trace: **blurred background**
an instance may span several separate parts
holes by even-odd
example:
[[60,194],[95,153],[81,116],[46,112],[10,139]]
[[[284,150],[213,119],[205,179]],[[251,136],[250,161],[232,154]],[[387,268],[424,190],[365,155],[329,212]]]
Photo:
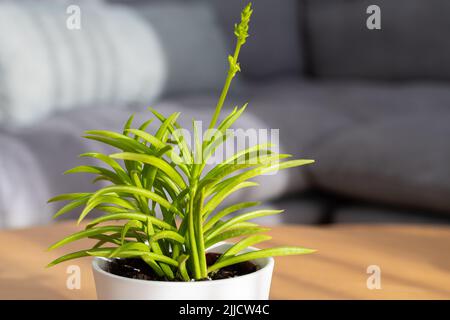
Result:
[[[316,164],[261,178],[261,188],[242,192],[236,197],[266,200],[272,206],[286,209],[285,215],[268,223],[330,224],[337,223],[450,223],[450,1],[444,0],[254,0],[250,36],[241,54],[241,72],[232,86],[227,108],[249,102],[248,113],[235,126],[245,128],[279,128],[281,149],[297,157],[316,159]],[[147,107],[152,106],[165,115],[180,110],[186,126],[194,115],[199,119],[207,119],[212,113],[225,78],[227,67],[227,55],[234,47],[233,26],[247,0],[143,0],[137,1],[77,0],[0,0],[0,228],[18,228],[49,223],[58,206],[45,204],[48,198],[60,193],[94,191],[97,187],[88,175],[63,176],[63,172],[77,165],[90,163],[76,156],[89,151],[110,152],[103,145],[81,138],[83,131],[89,129],[119,130],[132,112],[138,126],[150,117]],[[367,21],[373,14],[366,9],[371,5],[378,5],[381,30],[367,28]]]

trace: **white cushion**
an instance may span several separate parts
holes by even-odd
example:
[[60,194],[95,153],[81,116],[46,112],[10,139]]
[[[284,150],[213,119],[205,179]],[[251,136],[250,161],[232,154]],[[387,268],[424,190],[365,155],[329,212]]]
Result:
[[66,26],[66,20],[71,15],[66,12],[68,6],[63,2],[55,4],[51,1],[2,1],[0,5],[0,100],[0,121],[18,124],[25,124],[41,119],[51,112],[60,109],[69,109],[99,105],[118,106],[124,107],[130,104],[151,104],[163,89],[167,71],[164,55],[159,41],[152,28],[133,11],[122,6],[83,2],[77,2],[81,10],[81,30],[69,30]]

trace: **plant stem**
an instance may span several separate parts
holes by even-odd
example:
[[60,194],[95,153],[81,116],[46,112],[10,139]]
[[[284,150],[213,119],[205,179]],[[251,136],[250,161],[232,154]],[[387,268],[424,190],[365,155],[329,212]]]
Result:
[[[160,262],[160,266],[167,278],[171,279],[175,278],[174,277],[173,273],[169,265]],[[154,231],[153,226],[150,220],[148,218],[147,223],[147,230],[148,240],[150,241],[151,236],[154,235]],[[158,243],[154,241],[151,245],[152,251],[158,254],[163,254],[161,249]]]
[[[142,197],[135,197],[142,211],[147,214],[151,214],[150,213],[147,200]],[[167,278],[172,279],[174,277],[171,267],[163,263],[158,263]],[[154,233],[152,222],[149,219],[147,222],[147,233],[148,239],[150,242],[150,238]],[[159,242],[155,242],[150,245],[153,251],[158,254],[163,254],[162,250],[158,243]],[[143,186],[135,171],[132,175],[133,180],[138,187],[142,188]]]
[[189,204],[188,221],[188,234],[190,250],[191,250],[190,255],[190,259],[192,259],[192,265],[195,279],[201,279],[201,273],[198,253],[195,232],[195,224],[194,217],[195,213],[194,208],[194,201],[196,190],[196,182],[194,178],[192,188],[190,194]]
[[252,6],[250,2],[243,10],[241,14],[241,19],[240,23],[235,25],[235,30],[234,32],[237,38],[235,50],[233,57],[229,56],[229,69],[225,83],[220,96],[214,113],[210,123],[209,128],[210,129],[214,128],[220,115],[221,110],[225,101],[226,97],[230,87],[231,82],[237,72],[240,71],[240,67],[238,61],[241,46],[245,43],[248,36],[248,31],[249,23],[252,13]]
[[196,222],[195,220],[196,228],[197,240],[199,260],[201,276],[203,278],[207,278],[208,274],[207,273],[207,268],[206,257],[204,237],[203,230],[203,221],[202,212],[204,197],[204,189],[200,190],[200,195],[197,201],[198,204],[196,208]]
[[[228,71],[226,80],[220,96],[214,113],[210,123],[209,128],[210,129],[214,128],[220,115],[221,110],[225,101],[232,81],[234,77],[236,72],[232,64],[230,64],[229,71]],[[240,41],[237,41],[235,51],[233,57],[233,61],[237,62],[240,51],[240,49],[242,45]]]
[[[196,280],[199,271],[201,278],[206,278],[208,274],[205,252],[205,244],[203,230],[203,217],[202,213],[203,209],[204,193],[204,189],[199,190],[200,194],[198,198],[196,197],[197,189],[197,185],[204,167],[206,163],[203,163],[203,153],[204,147],[210,142],[205,140],[201,145],[196,146],[196,148],[201,148],[202,163],[200,165],[194,164],[191,187],[193,191],[191,194],[190,203],[189,232],[189,238],[194,264],[194,271],[196,275]],[[231,83],[236,74],[240,69],[238,61],[239,54],[242,46],[245,43],[248,36],[248,26],[252,12],[251,7],[251,2],[244,9],[241,14],[241,22],[235,25],[235,33],[237,40],[233,56],[228,56],[229,64],[229,68],[225,82],[208,129],[213,129],[216,125],[227,96]],[[194,211],[194,198],[198,201]],[[194,219],[194,213],[195,211],[195,222]],[[194,131],[196,129],[194,125]]]

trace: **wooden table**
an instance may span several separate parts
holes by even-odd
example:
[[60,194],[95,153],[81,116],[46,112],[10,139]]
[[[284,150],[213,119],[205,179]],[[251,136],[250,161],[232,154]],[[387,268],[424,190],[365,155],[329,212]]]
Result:
[[[270,298],[278,299],[450,299],[450,227],[422,226],[345,225],[328,227],[286,226],[274,227],[271,233],[275,239],[266,245],[300,245],[318,249],[317,254],[305,256],[277,257]],[[44,227],[0,232],[0,299],[95,299],[96,295],[90,265],[90,258],[68,262],[49,269],[44,268],[45,264],[68,250],[78,250],[88,244],[79,242],[52,252],[46,252],[46,247],[62,237],[79,229],[71,222]],[[81,289],[68,290],[66,286],[68,265],[78,265],[81,269]],[[368,289],[366,284],[369,276],[366,269],[371,265],[378,265],[381,270],[381,289]]]

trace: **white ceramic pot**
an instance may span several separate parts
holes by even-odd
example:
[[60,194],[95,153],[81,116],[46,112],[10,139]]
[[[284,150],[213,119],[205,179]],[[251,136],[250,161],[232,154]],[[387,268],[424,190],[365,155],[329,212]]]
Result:
[[[92,264],[98,299],[105,300],[214,300],[264,300],[269,298],[269,294],[274,263],[274,258],[268,258],[253,260],[253,262],[259,266],[259,270],[252,273],[234,278],[210,281],[188,282],[151,281],[134,279],[118,276],[110,273],[103,270],[106,261],[99,258],[94,258]],[[225,243],[209,249],[213,252],[222,253],[232,245]],[[247,251],[254,251],[259,249],[251,247]]]

